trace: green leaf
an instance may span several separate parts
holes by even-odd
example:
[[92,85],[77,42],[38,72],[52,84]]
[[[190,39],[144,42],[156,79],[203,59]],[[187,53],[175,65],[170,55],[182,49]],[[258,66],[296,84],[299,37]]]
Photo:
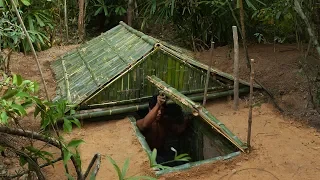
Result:
[[8,117],[6,112],[4,110],[1,114],[1,123],[3,124],[7,124],[8,122]]
[[78,128],[81,128],[81,124],[79,120],[73,117],[73,120],[70,120],[71,122],[75,124]]
[[250,6],[253,10],[257,10],[255,6],[252,4],[250,0],[245,0],[248,6],[249,8]]
[[63,128],[65,132],[71,132],[72,130],[72,125],[71,121],[65,118],[64,119]]
[[37,18],[36,19],[38,24],[42,27],[46,26],[45,25],[43,21],[40,19],[42,18],[38,18],[40,17],[36,14],[33,15]]
[[37,117],[39,113],[41,110],[39,106],[36,106],[35,108],[34,117]]
[[151,156],[151,162],[152,164],[150,165],[154,165],[158,163],[156,161],[157,153],[157,149],[153,149]]
[[20,156],[19,160],[20,166],[24,166],[27,162],[24,156]]
[[[0,145],[0,153],[4,152],[5,150],[5,148],[4,147]],[[0,0],[0,1],[1,1],[2,0]]]
[[22,115],[26,115],[26,111],[25,111],[24,107],[18,104],[13,104],[10,106],[18,112],[18,114]]
[[126,159],[121,172],[123,177],[125,177],[129,167],[129,159],[128,158]]
[[70,174],[66,173],[66,175],[68,179],[69,180],[74,180],[74,179]]
[[8,89],[4,95],[3,94],[2,99],[5,99],[6,100],[13,97],[14,96],[19,92],[17,89]]
[[28,0],[21,0],[22,3],[27,6],[31,5],[30,1]]
[[30,97],[30,95],[28,93],[24,92],[20,92],[16,94],[17,97],[21,97],[22,98],[26,97]]
[[4,0],[0,0],[0,6],[1,8],[4,7]]
[[22,79],[21,75],[13,75],[13,84],[19,86],[22,84]]
[[22,104],[21,105],[25,108],[27,108],[31,106],[32,104],[33,106],[33,101],[31,100],[29,100],[27,101]]
[[278,21],[282,12],[280,10],[276,15],[276,18]]
[[30,37],[32,42],[34,42],[34,39],[32,37],[32,33],[31,32],[35,30],[33,23],[33,20],[30,15],[27,17],[29,26],[29,31],[31,34],[30,33],[31,36]]
[[113,166],[117,173],[119,178],[119,180],[123,180],[124,178],[122,175],[119,167],[116,163],[111,157],[107,156],[107,157],[109,161]]
[[181,154],[177,156],[176,155],[175,160],[182,160],[180,159],[184,160],[189,159],[190,160],[191,159],[188,154]]
[[64,148],[63,151],[63,162],[66,166],[67,163],[70,159],[72,155],[70,151],[68,149]]
[[100,7],[95,11],[94,16],[97,16],[103,9],[103,7]]
[[85,142],[82,140],[73,140],[69,142],[67,146],[70,147],[77,147],[81,144]]
[[73,109],[70,110],[70,115],[73,115],[77,112]]
[[108,11],[106,7],[107,6],[103,6],[103,11],[104,9],[105,16],[108,16]]

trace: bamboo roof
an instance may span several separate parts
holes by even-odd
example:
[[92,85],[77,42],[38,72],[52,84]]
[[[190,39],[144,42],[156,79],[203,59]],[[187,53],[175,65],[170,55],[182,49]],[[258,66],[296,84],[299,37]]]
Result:
[[[57,85],[57,97],[54,99],[67,99],[69,103],[76,104],[80,104],[96,92],[102,89],[118,76],[122,75],[123,73],[153,51],[158,48],[167,53],[193,66],[204,69],[208,69],[208,66],[200,63],[192,57],[188,55],[184,49],[180,48],[158,40],[136,30],[120,21],[119,25],[91,40],[81,45],[75,49],[65,54],[52,63],[51,66],[54,72]],[[212,68],[211,72],[228,79],[233,80],[232,76],[228,74]],[[249,84],[244,81],[240,81],[240,83],[247,85]]]

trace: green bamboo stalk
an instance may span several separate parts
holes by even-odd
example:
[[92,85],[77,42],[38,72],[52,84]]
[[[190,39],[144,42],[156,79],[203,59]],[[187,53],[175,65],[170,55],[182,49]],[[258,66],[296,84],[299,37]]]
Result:
[[172,69],[171,71],[172,65],[172,60],[169,56],[168,58],[168,64],[167,68],[168,72],[167,81],[168,84],[172,84]]
[[[152,97],[150,96],[146,96],[144,97],[126,100],[119,101],[115,101],[97,104],[93,104],[83,105],[80,106],[80,109],[91,109],[105,107],[109,107],[123,105],[127,105],[131,103],[135,103],[146,102]],[[207,95],[208,97],[208,99],[213,99],[230,95],[232,95],[233,91],[231,90],[224,91],[220,92],[216,92],[214,91],[226,90],[222,87],[213,87],[208,89],[208,92],[212,92]],[[190,95],[190,97],[188,97],[194,101],[200,101],[202,97],[204,96],[199,93],[201,93],[205,90],[203,89],[195,89],[197,90],[187,91],[182,91],[181,93],[186,95]],[[240,89],[240,93],[244,93],[248,92],[248,87],[247,87]],[[232,86],[228,88],[230,89],[234,88]]]
[[175,66],[175,83],[174,87],[178,90],[179,90],[179,84],[180,76],[179,78],[180,72],[180,67],[179,63],[180,65],[179,61],[176,61]]
[[179,69],[180,67],[179,78],[179,86],[178,90],[181,91],[185,90],[184,89],[184,76],[185,74],[184,73],[185,69],[183,64],[181,62]]

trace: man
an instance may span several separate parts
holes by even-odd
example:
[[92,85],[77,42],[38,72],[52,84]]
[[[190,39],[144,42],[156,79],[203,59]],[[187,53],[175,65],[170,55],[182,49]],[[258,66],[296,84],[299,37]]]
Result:
[[152,151],[156,147],[158,154],[157,159],[157,163],[162,163],[174,159],[174,153],[164,148],[165,140],[166,140],[166,136],[170,133],[180,134],[186,129],[187,123],[184,119],[182,110],[180,106],[175,104],[166,105],[165,96],[157,95],[159,96],[153,96],[149,104],[149,113],[142,119],[137,121],[137,126],[142,133],[145,137],[147,142]]

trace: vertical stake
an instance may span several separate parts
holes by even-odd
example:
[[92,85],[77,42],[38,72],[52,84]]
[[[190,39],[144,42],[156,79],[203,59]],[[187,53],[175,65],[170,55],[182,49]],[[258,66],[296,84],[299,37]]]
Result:
[[47,100],[51,100],[49,98],[47,87],[46,84],[41,68],[38,58],[33,45],[31,41],[30,37],[23,22],[18,10],[14,1],[15,0],[10,0],[13,7],[15,11],[19,21],[27,38],[28,42],[30,46],[36,62],[37,64],[37,66],[41,76],[42,82],[44,86],[45,91]]
[[68,24],[67,9],[67,0],[64,0],[64,19],[66,34],[67,42],[69,42],[68,29]]
[[203,106],[205,106],[207,97],[207,93],[209,81],[210,73],[213,63],[214,55],[213,57],[214,47],[214,43],[212,40],[211,45],[211,61],[209,66],[208,64],[208,67],[205,85],[204,95],[203,102]]
[[239,52],[238,35],[237,28],[236,26],[232,26],[233,33],[234,47],[234,110],[237,111],[239,106]]
[[250,90],[249,105],[249,109],[248,126],[248,131],[247,140],[247,144],[250,150],[251,145],[250,140],[251,142],[251,134],[252,118],[252,114],[253,98],[253,90],[254,74],[254,66],[253,68],[254,63],[254,59],[251,59],[251,65],[250,82]]

